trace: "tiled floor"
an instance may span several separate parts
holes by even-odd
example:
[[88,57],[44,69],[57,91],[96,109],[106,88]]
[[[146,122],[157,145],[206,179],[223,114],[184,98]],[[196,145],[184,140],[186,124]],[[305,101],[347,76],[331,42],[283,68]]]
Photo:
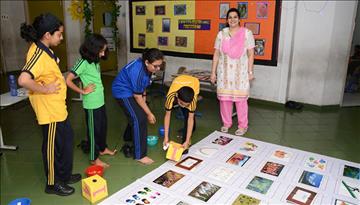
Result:
[[[249,130],[245,137],[282,145],[360,163],[360,107],[341,108],[330,108],[324,109],[308,106],[301,112],[290,112],[281,105],[250,100],[249,105]],[[76,193],[68,197],[62,197],[44,194],[45,181],[40,150],[42,138],[41,130],[35,121],[34,114],[28,102],[24,102],[1,110],[1,126],[3,130],[5,143],[19,145],[19,151],[2,151],[1,162],[1,204],[6,204],[13,199],[21,197],[29,197],[34,205],[69,204],[73,205],[84,204],[92,204],[81,196],[81,183],[75,183]],[[149,147],[147,154],[157,162],[150,166],[143,166],[131,159],[125,158],[122,153],[112,157],[102,158],[112,166],[106,171],[104,176],[107,180],[110,195],[157,167],[165,161],[165,154],[160,144],[154,147]],[[122,140],[122,134],[126,125],[126,120],[121,110],[111,95],[110,85],[113,77],[109,76],[103,76],[106,95],[106,105],[108,117],[108,144],[111,149],[117,145],[121,148]],[[193,144],[221,126],[217,100],[213,94],[203,93],[204,99],[197,105],[203,117],[197,117],[197,129],[193,136]],[[85,137],[85,126],[84,113],[80,102],[74,102],[68,101],[69,118],[75,133],[75,146]],[[157,118],[157,124],[148,126],[149,134],[157,135],[157,129],[162,124],[164,111],[164,98],[159,97],[150,97],[150,106]],[[74,172],[82,173],[88,165],[88,156],[82,153],[80,149],[74,146]],[[172,136],[176,136],[176,130],[181,128],[182,123],[173,116],[171,126]],[[69,98],[76,95],[70,91]],[[2,91],[6,90],[6,86],[1,87]],[[235,126],[229,132],[235,132]],[[2,86],[4,81],[2,77]]]

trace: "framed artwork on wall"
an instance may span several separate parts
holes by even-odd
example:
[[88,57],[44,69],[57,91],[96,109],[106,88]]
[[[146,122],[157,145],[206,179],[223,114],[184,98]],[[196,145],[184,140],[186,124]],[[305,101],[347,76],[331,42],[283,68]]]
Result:
[[247,22],[243,24],[245,25],[244,26],[250,30],[252,31],[253,35],[259,35],[260,33],[260,23]]
[[146,13],[146,7],[142,5],[143,6],[136,6],[136,15],[145,15]]
[[158,45],[161,46],[168,46],[168,37],[158,37]]
[[166,18],[162,19],[162,32],[170,32],[170,19],[169,18]]
[[248,3],[246,2],[239,2],[238,5],[238,7],[237,7],[240,14],[240,19],[246,19],[248,16]]
[[256,13],[256,17],[260,19],[268,18],[268,2],[257,2]]
[[187,11],[186,10],[186,4],[181,4],[179,5],[174,5],[174,15],[186,15]]
[[227,13],[230,8],[230,4],[228,3],[220,3],[219,10],[219,18],[222,19],[226,19],[226,17]]
[[166,11],[165,10],[165,5],[160,5],[162,6],[155,6],[155,15],[165,15]]

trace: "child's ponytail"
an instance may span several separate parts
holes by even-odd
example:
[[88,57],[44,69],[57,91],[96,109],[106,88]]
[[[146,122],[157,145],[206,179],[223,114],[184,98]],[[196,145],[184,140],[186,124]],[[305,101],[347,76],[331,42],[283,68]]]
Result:
[[31,25],[27,25],[26,23],[22,23],[24,24],[21,24],[21,28],[20,29],[21,33],[21,37],[27,41],[28,42],[35,42],[39,40],[39,38],[37,32],[33,26]]

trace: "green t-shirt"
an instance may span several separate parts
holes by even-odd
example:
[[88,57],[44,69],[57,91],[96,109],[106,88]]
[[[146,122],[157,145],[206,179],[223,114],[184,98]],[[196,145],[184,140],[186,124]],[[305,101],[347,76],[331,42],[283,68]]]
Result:
[[88,61],[84,59],[80,59],[73,67],[70,71],[81,78],[82,83],[84,88],[85,87],[90,84],[93,83],[95,84],[95,90],[87,95],[83,95],[83,107],[86,109],[95,109],[100,107],[104,105],[105,104],[104,99],[104,89],[101,78],[100,67],[99,63],[91,63],[90,65]]

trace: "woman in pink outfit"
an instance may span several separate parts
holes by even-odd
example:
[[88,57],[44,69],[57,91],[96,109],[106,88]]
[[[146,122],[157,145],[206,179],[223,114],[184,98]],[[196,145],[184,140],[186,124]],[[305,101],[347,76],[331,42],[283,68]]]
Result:
[[228,27],[225,28],[218,33],[215,43],[215,51],[213,57],[211,77],[211,82],[213,83],[217,82],[217,96],[220,103],[220,112],[223,125],[220,130],[223,132],[228,132],[228,130],[232,125],[232,117],[233,103],[235,103],[236,107],[238,123],[238,128],[235,133],[237,135],[243,135],[246,133],[248,126],[248,106],[247,102],[249,95],[250,81],[254,79],[253,69],[254,55],[254,47],[255,47],[253,35],[251,31],[245,28],[240,26],[239,10],[232,8],[227,13],[227,21]]

